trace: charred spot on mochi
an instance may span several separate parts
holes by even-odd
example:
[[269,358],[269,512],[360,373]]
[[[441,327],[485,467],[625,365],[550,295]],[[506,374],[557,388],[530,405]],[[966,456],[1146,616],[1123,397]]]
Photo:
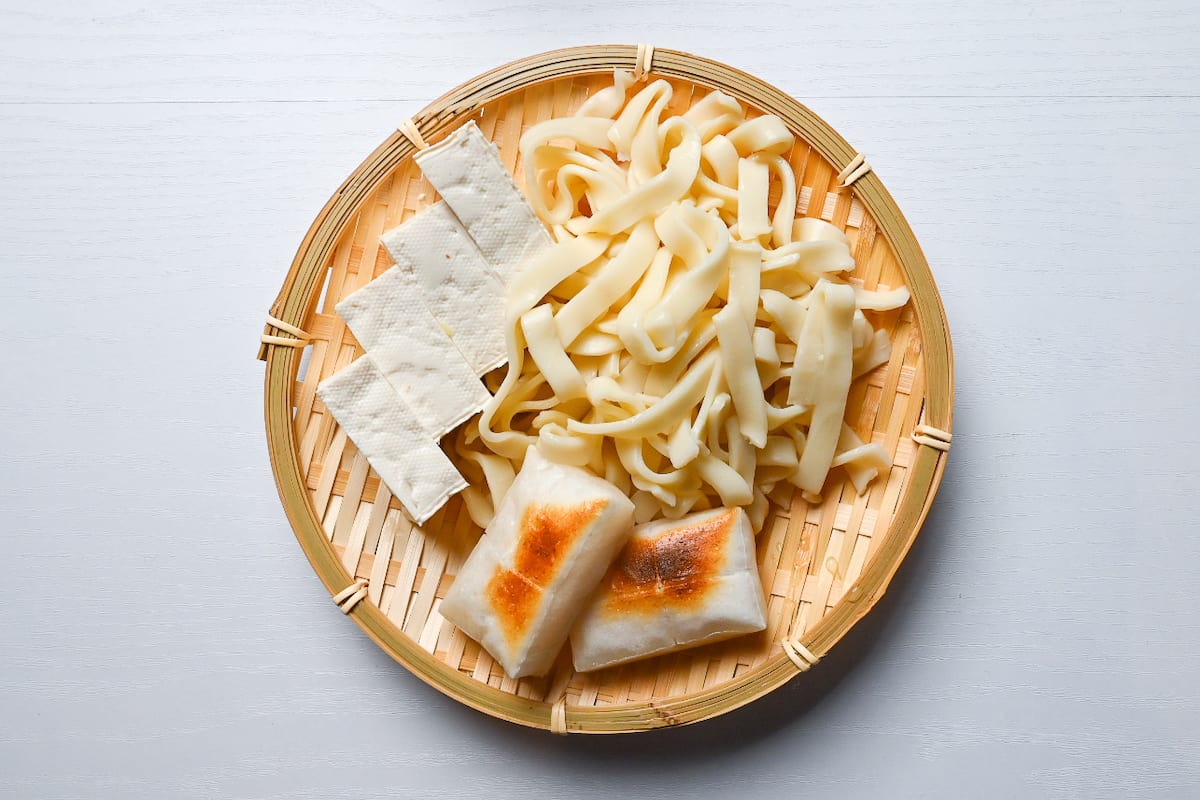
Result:
[[661,609],[685,607],[699,603],[718,577],[725,557],[724,552],[735,518],[736,510],[732,509],[693,525],[669,530],[652,540],[634,538],[624,549],[605,579],[607,595],[604,607],[605,612],[615,614],[652,613]]
[[735,511],[732,509],[687,527],[670,529],[656,540],[656,551],[660,579],[665,583],[687,582],[699,576],[711,576],[718,573],[724,559],[724,546],[729,536],[735,517]]
[[624,549],[611,575],[611,584],[614,589],[650,586],[655,586],[658,580],[658,565],[654,540],[636,539],[630,541]]
[[497,619],[510,646],[515,646],[523,639],[531,626],[542,595],[541,589],[513,571],[498,568],[488,584],[486,591],[488,599],[495,612]]
[[587,528],[595,522],[609,504],[607,499],[599,498],[586,503],[569,506],[541,505],[530,505],[522,517],[519,528],[520,533],[514,558],[514,570],[537,586],[544,587],[557,575],[572,546]]
[[622,614],[654,611],[658,606],[658,565],[655,549],[655,541],[635,538],[628,542],[608,572],[602,584],[606,597],[603,609],[605,613]]

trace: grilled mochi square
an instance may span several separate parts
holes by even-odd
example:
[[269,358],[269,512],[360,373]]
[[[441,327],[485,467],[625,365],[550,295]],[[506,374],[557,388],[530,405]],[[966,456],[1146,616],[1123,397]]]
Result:
[[482,645],[512,678],[545,674],[569,636],[571,626],[633,528],[633,503],[614,486],[581,468],[551,463],[532,446],[514,483],[501,502],[495,518],[463,566],[440,607],[441,614]]
[[584,672],[763,630],[766,625],[766,608],[756,562],[753,532],[743,509],[734,507],[701,512],[676,520],[657,521],[639,525],[605,576],[585,612],[580,617],[570,637],[575,669]]

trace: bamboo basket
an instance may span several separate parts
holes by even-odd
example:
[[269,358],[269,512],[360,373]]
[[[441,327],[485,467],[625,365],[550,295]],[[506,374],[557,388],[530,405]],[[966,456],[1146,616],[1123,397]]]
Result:
[[[924,256],[894,201],[855,150],[814,113],[770,85],[728,66],[678,51],[618,45],[573,48],[537,55],[497,68],[447,93],[382,143],[342,185],[318,215],[301,244],[271,311],[259,355],[266,362],[265,415],[271,463],[286,513],[312,566],[340,607],[383,649],[421,679],[457,700],[499,718],[560,733],[619,733],[698,722],[735,709],[776,689],[818,661],[876,604],[912,544],[940,482],[949,446],[953,391],[950,340],[940,299]],[[892,360],[854,384],[846,417],[864,440],[882,443],[895,465],[860,498],[835,470],[819,505],[810,506],[796,493],[787,513],[772,513],[758,539],[759,564],[770,615],[766,632],[590,674],[575,674],[565,652],[547,678],[510,680],[488,654],[439,615],[439,604],[479,533],[457,497],[422,527],[415,527],[315,395],[316,385],[362,353],[333,306],[392,265],[378,237],[438,198],[411,160],[415,138],[436,141],[472,118],[499,146],[502,159],[521,181],[517,143],[524,128],[543,119],[571,113],[591,92],[610,83],[613,67],[666,79],[676,88],[671,110],[680,112],[713,88],[734,95],[754,112],[778,114],[799,138],[790,156],[800,188],[798,215],[818,216],[847,231],[858,267],[852,276],[867,287],[907,285],[914,298],[905,308],[876,318],[894,342]]]

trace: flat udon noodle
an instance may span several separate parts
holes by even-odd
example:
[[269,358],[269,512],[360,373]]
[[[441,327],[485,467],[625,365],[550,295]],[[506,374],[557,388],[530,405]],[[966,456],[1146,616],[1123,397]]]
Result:
[[729,384],[731,398],[738,417],[742,420],[741,431],[749,442],[759,448],[765,446],[767,427],[766,403],[762,390],[754,356],[752,334],[744,322],[737,307],[729,305],[713,318],[723,359],[722,366]]
[[813,292],[818,294],[820,314],[811,313],[811,318],[820,318],[821,324],[818,332],[821,337],[820,358],[823,367],[816,377],[817,391],[812,395],[813,403],[812,421],[797,471],[797,485],[810,495],[819,495],[832,461],[843,421],[852,374],[852,356],[851,323],[854,311],[854,292],[851,286],[822,282]]
[[683,113],[683,117],[696,126],[701,136],[702,141],[707,142],[714,137],[732,130],[745,120],[744,112],[740,104],[733,98],[719,91],[713,91]]
[[737,214],[738,238],[745,240],[755,239],[772,232],[772,226],[768,214],[768,193],[770,178],[770,168],[766,162],[756,157],[738,159],[738,207]]
[[658,174],[633,188],[615,203],[600,208],[589,217],[577,217],[566,225],[568,230],[577,235],[589,233],[615,234],[622,232],[646,217],[662,211],[672,202],[683,196],[695,181],[699,168],[701,143],[694,127],[679,118],[671,118],[659,127],[664,141],[677,131],[678,143],[669,149],[669,156]]
[[611,309],[616,302],[633,288],[648,268],[658,249],[658,240],[653,226],[646,221],[634,228],[624,246],[607,267],[594,277],[553,316],[558,337],[565,347],[571,344],[598,319]]
[[[887,311],[907,303],[908,290],[870,291],[847,284],[840,275],[855,266],[845,234],[822,220],[796,217],[796,178],[784,155],[795,141],[780,119],[768,115],[747,119],[739,102],[714,91],[679,116],[664,116],[673,93],[669,82],[655,80],[625,102],[632,77],[618,71],[614,84],[589,98],[575,117],[550,120],[531,127],[521,138],[527,191],[535,211],[555,232],[558,243],[522,268],[509,287],[505,312],[508,370],[478,422],[459,435],[454,451],[473,481],[482,479],[490,491],[466,493],[468,512],[485,525],[531,443],[559,463],[587,466],[631,494],[638,522],[720,505],[745,506],[756,530],[761,528],[770,501],[788,503],[790,485],[816,500],[831,467],[843,467],[859,493],[891,465],[880,445],[864,443],[843,421],[850,382],[890,359],[890,341],[859,310]],[[772,210],[767,197],[774,189],[779,197]]]
[[521,316],[521,328],[525,338],[527,351],[548,382],[556,397],[562,400],[568,400],[586,395],[586,385],[582,376],[566,352],[555,331],[553,312],[550,305],[544,304],[535,307]]
[[780,196],[772,222],[772,242],[777,248],[791,243],[792,239],[797,205],[797,195],[795,175],[787,161],[779,155],[760,156],[771,173],[779,179],[781,188]]
[[617,69],[614,73],[614,84],[599,91],[587,99],[575,114],[580,117],[593,116],[604,118],[610,120],[617,115],[625,104],[626,94],[629,87],[635,80],[633,74],[629,71]]

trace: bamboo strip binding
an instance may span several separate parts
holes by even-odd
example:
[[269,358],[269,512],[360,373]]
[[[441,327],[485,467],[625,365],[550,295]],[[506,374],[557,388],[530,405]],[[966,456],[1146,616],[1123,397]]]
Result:
[[290,334],[295,338],[284,337],[263,332],[260,338],[261,342],[266,345],[275,345],[289,347],[303,347],[309,344],[312,337],[302,329],[268,314],[266,318],[268,327],[273,327]]
[[856,182],[867,174],[872,171],[872,167],[866,160],[864,154],[858,153],[837,175],[835,179],[838,183],[838,188],[849,188]]
[[941,452],[949,452],[953,435],[947,431],[931,426],[919,423],[914,430],[911,438],[918,443],[932,448]]
[[649,78],[652,68],[653,63],[654,49],[652,45],[644,44],[640,44],[638,47],[633,74],[635,82],[646,82]]
[[550,732],[557,735],[565,735],[568,733],[566,712],[566,696],[564,695],[552,704],[550,722]]
[[797,668],[800,672],[805,672],[821,660],[809,650],[797,639],[785,639],[781,644],[782,648],[787,656]]
[[358,579],[344,589],[333,596],[332,600],[344,614],[348,615],[360,601],[368,596],[368,580]]
[[429,147],[428,143],[421,134],[417,125],[413,119],[409,118],[402,122],[398,128],[398,132],[406,138],[418,149],[425,149]]
[[[286,346],[264,346],[268,447],[284,507],[305,553],[337,602],[377,643],[420,678],[470,706],[515,723],[561,732],[602,733],[636,731],[705,720],[761,697],[815,663],[878,601],[920,527],[947,462],[942,451],[915,438],[952,428],[952,364],[944,314],[929,271],[909,228],[865,160],[839,176],[837,164],[853,165],[857,152],[811,112],[773,88],[729,67],[677,51],[631,46],[598,46],[542,54],[499,68],[448,93],[403,125],[352,174],[320,213],[302,244],[272,311],[273,318],[299,321]],[[391,265],[378,246],[378,235],[437,199],[409,158],[420,147],[436,142],[468,119],[476,119],[520,182],[516,143],[523,129],[548,116],[569,113],[588,93],[609,83],[614,66],[669,80],[676,88],[676,112],[711,88],[721,88],[754,108],[780,115],[803,140],[788,157],[796,169],[803,214],[822,217],[847,230],[865,287],[908,285],[914,297],[909,307],[886,320],[894,342],[893,361],[859,383],[851,398],[860,435],[882,443],[897,464],[863,499],[832,480],[818,506],[794,497],[790,512],[773,516],[759,538],[759,559],[771,619],[767,633],[597,673],[576,676],[566,660],[545,680],[509,681],[479,647],[439,618],[437,605],[477,535],[456,499],[422,528],[414,527],[315,397],[315,386],[361,352],[332,306]],[[313,348],[302,374],[297,343],[302,336]],[[837,191],[847,181],[855,192]]]

